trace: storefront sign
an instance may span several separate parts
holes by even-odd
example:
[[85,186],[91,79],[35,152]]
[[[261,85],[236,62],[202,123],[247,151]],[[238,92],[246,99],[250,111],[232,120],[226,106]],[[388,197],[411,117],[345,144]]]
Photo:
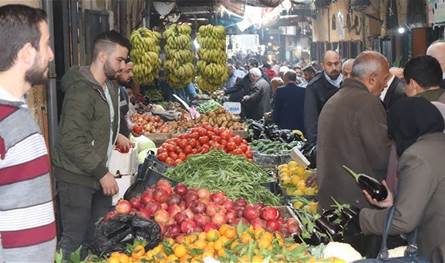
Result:
[[440,23],[444,23],[445,21],[445,2],[442,0],[428,0],[428,11],[429,23],[433,24]]
[[225,102],[223,105],[225,110],[233,114],[240,114],[241,112],[241,104],[238,102]]

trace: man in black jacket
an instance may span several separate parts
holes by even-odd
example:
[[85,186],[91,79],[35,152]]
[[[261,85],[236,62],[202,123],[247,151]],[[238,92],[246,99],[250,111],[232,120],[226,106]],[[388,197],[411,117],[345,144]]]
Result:
[[305,89],[296,85],[296,72],[292,70],[288,70],[284,75],[284,80],[285,86],[277,89],[275,97],[273,112],[272,114],[274,123],[276,123],[280,128],[285,129],[290,129],[292,130],[297,129],[303,131],[304,129],[304,105]]
[[317,140],[317,132],[319,115],[324,105],[331,96],[335,94],[343,80],[343,77],[341,73],[341,61],[340,56],[336,51],[329,50],[324,54],[323,67],[324,71],[319,74],[311,80],[306,89],[304,107],[304,118],[305,136],[308,140],[308,144],[315,144]]
[[388,86],[383,90],[380,96],[380,98],[382,101],[384,105],[386,111],[388,111],[392,104],[399,99],[405,97],[405,82],[397,77],[395,75],[391,74],[391,78],[388,82]]

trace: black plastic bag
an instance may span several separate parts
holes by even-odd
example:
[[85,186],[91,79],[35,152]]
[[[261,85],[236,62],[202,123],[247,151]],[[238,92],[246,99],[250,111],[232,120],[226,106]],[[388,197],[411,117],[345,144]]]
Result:
[[127,190],[124,195],[124,199],[128,200],[139,195],[149,186],[151,186],[161,179],[169,180],[175,186],[175,182],[168,178],[163,175],[167,170],[169,166],[163,163],[158,160],[153,152],[150,150],[143,164],[138,167],[138,173],[135,181]]
[[131,216],[119,215],[114,218],[107,221],[102,220],[97,223],[95,231],[95,237],[90,247],[91,250],[98,255],[106,255],[115,252],[121,252],[125,251],[128,244],[133,244],[135,239],[139,239],[147,241],[145,248],[147,250],[154,248],[161,242],[161,230],[159,225],[154,221],[141,218],[137,216]]

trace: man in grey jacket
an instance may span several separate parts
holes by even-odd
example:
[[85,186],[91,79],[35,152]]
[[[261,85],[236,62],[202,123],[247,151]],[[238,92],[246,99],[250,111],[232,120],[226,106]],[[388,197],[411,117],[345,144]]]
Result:
[[257,120],[262,118],[265,113],[271,111],[271,103],[270,103],[272,91],[270,85],[262,76],[261,70],[257,68],[253,68],[249,70],[249,77],[251,81],[250,89],[248,95],[244,96],[241,102],[243,109],[244,114],[246,118],[251,119]]

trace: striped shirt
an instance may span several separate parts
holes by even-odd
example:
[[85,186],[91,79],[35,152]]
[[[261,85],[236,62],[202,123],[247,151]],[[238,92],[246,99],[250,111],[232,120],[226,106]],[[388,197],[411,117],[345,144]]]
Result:
[[38,127],[24,102],[10,99],[0,88],[0,215],[0,262],[54,262],[56,243],[56,229],[49,171],[50,171],[50,164],[44,139]]

